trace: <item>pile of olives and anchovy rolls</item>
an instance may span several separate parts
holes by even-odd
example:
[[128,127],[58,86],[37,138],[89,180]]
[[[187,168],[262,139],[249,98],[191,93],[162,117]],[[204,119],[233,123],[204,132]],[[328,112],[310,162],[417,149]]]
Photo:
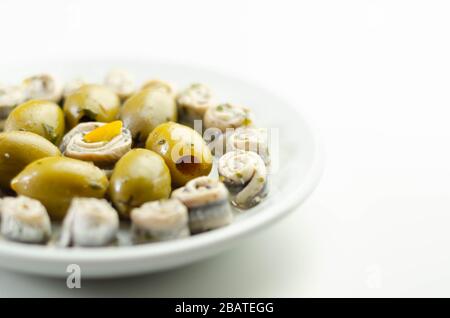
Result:
[[[268,174],[270,163],[267,130],[255,127],[252,111],[246,107],[231,103],[217,102],[211,89],[203,84],[195,83],[177,92],[171,84],[160,80],[149,80],[138,87],[132,75],[125,71],[115,70],[106,75],[103,84],[93,83],[77,77],[63,85],[49,73],[31,76],[18,85],[0,85],[0,219],[1,237],[11,241],[66,247],[95,247],[116,245],[120,226],[128,230],[133,244],[138,244],[179,239],[225,226],[231,223],[235,212],[258,205],[268,193]],[[201,131],[193,130],[196,120],[202,123]]]

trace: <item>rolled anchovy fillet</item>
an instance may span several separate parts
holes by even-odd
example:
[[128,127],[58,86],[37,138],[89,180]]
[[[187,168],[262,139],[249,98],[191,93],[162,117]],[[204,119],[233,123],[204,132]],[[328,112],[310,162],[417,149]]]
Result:
[[[26,101],[25,91],[22,86],[6,86],[0,85],[0,120],[2,127],[10,112],[18,105]],[[3,130],[3,126],[2,128],[0,130]]]
[[194,120],[203,120],[204,115],[208,108],[212,107],[213,99],[213,95],[210,89],[206,85],[198,83],[194,83],[178,94],[176,99],[180,118],[180,121],[190,125],[193,125]]
[[116,93],[121,99],[125,99],[131,96],[136,90],[136,86],[135,81],[133,77],[129,72],[122,70],[111,70],[106,76],[104,80],[104,84]]
[[66,216],[63,222],[61,234],[59,241],[59,245],[63,247],[71,246],[92,247],[106,246],[115,241],[119,227],[119,219],[118,214],[106,200],[93,198],[74,198],[72,201]]
[[1,232],[4,237],[11,240],[26,243],[43,243],[47,242],[51,235],[51,224],[49,216],[44,206],[39,201],[23,196],[19,196],[17,197],[6,197],[0,200]]
[[75,78],[75,79],[68,81],[65,85],[63,91],[63,97],[66,98],[87,83],[84,79],[80,78]]
[[189,213],[189,226],[191,233],[198,233],[218,228],[226,225],[232,222],[233,216],[228,199],[228,191],[223,183],[215,179],[205,176],[190,180],[184,187],[174,190],[171,197],[179,200],[188,207]]
[[211,128],[216,128],[224,133],[229,128],[235,128],[251,126],[253,116],[251,112],[248,108],[228,103],[220,104],[213,107],[208,108],[204,116],[204,125],[206,129]]
[[85,161],[90,161],[102,168],[109,168],[125,154],[131,149],[132,141],[130,130],[122,127],[122,132],[111,140],[110,141],[90,142],[86,142],[83,137],[89,132],[101,126],[105,125],[105,123],[95,122],[80,123],[65,135],[60,146],[60,150],[65,156]]
[[270,165],[270,158],[268,140],[268,130],[263,128],[238,128],[228,135],[227,135],[226,139],[227,145],[226,152],[236,150],[241,150],[254,152],[258,154],[263,160],[267,167]]
[[219,177],[224,183],[233,195],[232,203],[238,207],[243,208],[249,208],[254,206],[261,202],[262,198],[266,196],[268,192],[267,181],[268,178],[267,169],[262,159],[257,153],[248,151],[239,150],[235,150],[225,154],[219,159],[218,168]]
[[190,235],[188,224],[188,210],[186,206],[178,200],[174,199],[169,199],[167,200],[163,200],[145,203],[141,207],[133,209],[131,213],[132,229],[133,239],[136,243],[140,243],[158,241],[163,241],[187,237]]
[[58,81],[52,76],[48,74],[38,74],[25,79],[23,82],[23,85],[27,99],[36,99],[52,101],[57,103],[61,100],[62,94],[62,87]]
[[146,89],[157,90],[161,90],[166,93],[168,94],[172,94],[174,93],[174,89],[172,85],[171,84],[161,80],[155,79],[154,80],[150,80],[144,83],[141,88],[142,90]]

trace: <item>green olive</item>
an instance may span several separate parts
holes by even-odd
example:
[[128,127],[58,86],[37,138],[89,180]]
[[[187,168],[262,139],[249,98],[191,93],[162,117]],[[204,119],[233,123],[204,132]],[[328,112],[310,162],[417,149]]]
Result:
[[46,139],[34,133],[22,131],[0,132],[0,187],[4,189],[9,189],[11,180],[29,164],[34,161],[45,157],[60,156],[61,154],[58,148]]
[[51,157],[38,160],[30,164],[11,181],[11,188],[19,194],[39,200],[47,209],[52,219],[59,220],[64,217],[73,197],[86,197],[103,198],[108,188],[108,180],[104,171],[90,163],[65,157]]
[[30,100],[16,107],[9,115],[6,121],[4,131],[13,131],[17,130],[33,132],[45,138],[55,144],[59,144],[65,131],[64,114],[61,108],[55,103],[49,101],[37,100]]
[[145,141],[151,131],[159,124],[169,121],[177,121],[177,110],[174,96],[166,91],[161,89],[156,89],[148,88],[138,92],[127,100],[124,104],[121,113],[121,118],[124,124],[131,132],[136,141],[146,142]]
[[154,80],[150,80],[146,82],[142,85],[141,90],[147,89],[158,90],[162,90],[167,93],[169,94],[173,94],[174,93],[174,89],[171,84],[161,80],[155,79]]
[[213,159],[210,150],[199,133],[189,127],[172,122],[168,122],[160,125],[151,132],[146,142],[146,148],[154,151],[163,157],[170,171],[172,178],[172,184],[176,187],[183,186],[190,180],[200,176],[204,176],[209,174],[212,168],[212,163]]
[[169,170],[164,161],[159,155],[154,152],[144,149],[133,149],[123,156],[116,164],[111,177],[109,191],[109,195],[112,201],[122,216],[128,217],[131,209],[141,206],[145,202],[168,198],[171,192],[171,178]]
[[64,112],[66,116],[67,123],[70,129],[74,127],[79,123],[88,121],[109,122],[116,120],[118,116],[120,107],[120,99],[114,92],[104,86],[92,84],[84,85],[83,86],[67,97],[64,103]]

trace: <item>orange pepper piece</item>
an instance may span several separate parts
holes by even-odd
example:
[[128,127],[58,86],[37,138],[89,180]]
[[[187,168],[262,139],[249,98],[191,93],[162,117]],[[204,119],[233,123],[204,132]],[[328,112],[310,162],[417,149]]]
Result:
[[84,140],[89,143],[98,142],[106,142],[110,141],[115,137],[121,133],[123,125],[122,121],[118,120],[104,125],[97,128],[91,131],[84,136]]

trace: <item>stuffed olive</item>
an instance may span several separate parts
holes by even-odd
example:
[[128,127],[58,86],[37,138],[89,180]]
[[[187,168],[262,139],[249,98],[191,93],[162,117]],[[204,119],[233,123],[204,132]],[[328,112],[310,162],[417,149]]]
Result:
[[161,89],[157,89],[147,88],[130,97],[124,104],[121,113],[121,118],[125,127],[129,129],[137,142],[145,142],[145,141],[152,130],[157,126],[162,123],[170,121],[176,121],[177,117],[177,111],[174,96]]
[[6,121],[4,129],[6,131],[12,131],[17,130],[33,132],[45,138],[54,144],[59,144],[64,133],[65,127],[64,116],[63,112],[59,106],[53,102],[41,100],[31,100],[24,103],[15,108],[9,115]]
[[34,133],[22,131],[0,132],[0,187],[4,189],[10,189],[10,181],[29,164],[34,161],[45,157],[60,156],[60,152],[58,148],[46,139]]
[[35,161],[30,164],[11,181],[11,188],[19,194],[39,200],[47,209],[51,218],[60,220],[64,217],[73,197],[86,197],[103,198],[108,188],[108,180],[105,174],[101,169],[90,163],[74,159],[63,157],[51,157]]
[[169,170],[163,159],[155,152],[144,149],[133,149],[123,156],[116,164],[111,177],[109,191],[109,195],[112,201],[122,216],[129,217],[130,211],[134,208],[141,206],[145,202],[168,198],[171,192],[171,178]]
[[163,157],[170,170],[172,178],[172,182],[175,187],[179,187],[185,185],[188,181],[200,176],[208,175],[211,171],[213,158],[209,149],[200,135],[194,130],[186,126],[172,122],[168,122],[160,125],[154,129],[147,139],[146,148],[155,151]]
[[118,116],[120,107],[120,99],[115,93],[106,87],[100,85],[91,84],[83,86],[67,97],[64,103],[64,111],[69,129],[74,127],[81,122],[93,121],[104,122],[110,122],[116,120]]

